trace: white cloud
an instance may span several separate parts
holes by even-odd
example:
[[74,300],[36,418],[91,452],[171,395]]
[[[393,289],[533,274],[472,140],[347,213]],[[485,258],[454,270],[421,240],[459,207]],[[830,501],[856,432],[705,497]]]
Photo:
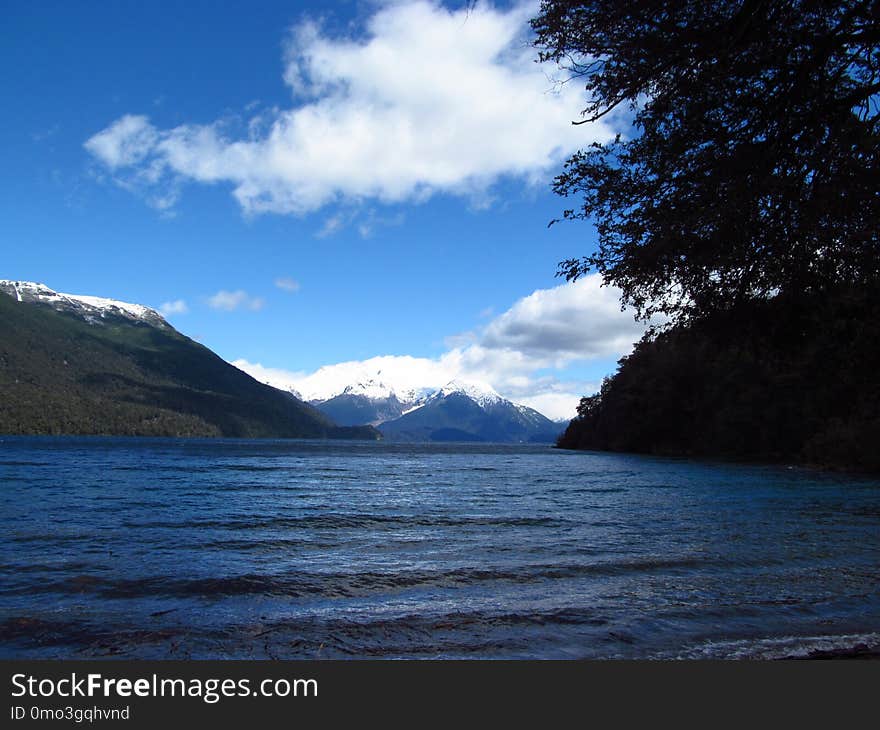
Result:
[[393,215],[386,216],[378,215],[375,210],[371,209],[363,217],[356,227],[361,238],[366,239],[370,238],[376,233],[378,229],[395,227],[403,225],[406,216],[401,212]]
[[85,148],[112,169],[135,165],[144,161],[146,157],[152,153],[159,139],[157,131],[149,122],[147,117],[139,115],[125,115],[105,129],[92,137],[85,144]]
[[[308,400],[329,398],[342,391],[346,385],[372,378],[400,390],[441,387],[451,379],[450,372],[444,363],[436,359],[414,357],[406,355],[388,355],[375,357],[362,361],[351,361],[324,366],[311,373],[289,373],[275,369],[275,373],[279,378],[278,383],[289,383]],[[243,359],[232,363],[256,377],[251,369],[252,365]],[[257,365],[257,372],[267,370]]]
[[576,410],[582,396],[592,394],[598,390],[599,384],[590,383],[577,392],[567,392],[551,391],[531,396],[521,397],[516,401],[522,404],[534,409],[551,419],[557,421],[565,419],[570,420],[576,416]]
[[[86,149],[112,169],[175,191],[182,181],[231,184],[243,211],[303,214],[337,202],[358,203],[370,198],[386,203],[421,201],[438,192],[468,196],[475,206],[488,204],[491,184],[506,176],[532,183],[543,180],[567,155],[587,144],[614,136],[609,120],[574,129],[570,122],[584,102],[578,84],[553,85],[528,42],[528,20],[537,10],[534,2],[522,2],[504,10],[485,3],[452,11],[431,0],[382,2],[357,37],[335,35],[310,22],[295,27],[286,45],[284,77],[297,103],[289,109],[265,111],[248,121],[246,134],[230,134],[223,122],[158,129],[142,116],[126,115],[85,142]],[[332,232],[333,218],[324,227]]]
[[246,291],[242,290],[231,291],[221,290],[207,299],[208,304],[211,308],[224,311],[234,311],[240,309],[245,309],[253,311],[257,311],[263,308],[265,300],[259,297],[251,297]]
[[343,229],[346,224],[346,216],[343,216],[340,212],[327,218],[320,229],[315,235],[319,238],[325,238],[333,235]]
[[269,384],[277,388],[285,390],[294,390],[309,401],[309,396],[303,395],[296,385],[309,375],[304,372],[298,372],[275,368],[265,367],[258,363],[252,363],[240,359],[230,363],[244,371],[260,382]]
[[298,281],[290,277],[280,277],[276,279],[274,283],[277,288],[290,293],[294,293],[299,291],[301,287]]
[[325,399],[337,394],[350,384],[373,379],[401,391],[441,387],[453,379],[488,383],[507,398],[534,408],[553,419],[572,418],[580,396],[597,391],[598,384],[562,379],[545,371],[562,370],[573,362],[622,357],[643,334],[645,326],[635,322],[631,312],[619,310],[619,290],[601,286],[601,278],[595,273],[578,281],[535,292],[521,299],[479,331],[451,338],[450,349],[437,358],[419,358],[406,355],[388,355],[324,366],[309,374],[269,368],[241,359],[232,363],[259,380],[279,387],[296,389],[306,400]]
[[381,229],[401,226],[405,220],[405,214],[401,212],[391,215],[382,215],[378,213],[375,207],[355,206],[350,206],[343,210],[337,210],[325,219],[321,227],[314,235],[318,238],[326,238],[337,234],[349,227],[353,226],[362,239],[369,239]]
[[492,350],[515,350],[529,357],[554,362],[576,359],[602,357],[629,350],[634,342],[639,339],[644,331],[644,326],[634,321],[632,312],[620,310],[620,290],[603,286],[599,274],[584,277],[573,283],[545,290],[539,290],[520,300],[511,308],[490,322],[482,334],[481,345]]
[[181,299],[170,301],[161,304],[158,310],[164,317],[180,314],[186,314],[189,310],[187,303]]

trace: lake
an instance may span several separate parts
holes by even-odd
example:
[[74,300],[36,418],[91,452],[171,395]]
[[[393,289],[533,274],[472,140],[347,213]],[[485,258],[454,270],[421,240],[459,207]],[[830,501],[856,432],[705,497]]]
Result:
[[0,515],[3,537],[0,559],[0,654],[5,658],[703,658],[785,657],[880,643],[880,482],[807,470],[556,450],[545,446],[466,444],[421,445],[355,442],[0,437]]

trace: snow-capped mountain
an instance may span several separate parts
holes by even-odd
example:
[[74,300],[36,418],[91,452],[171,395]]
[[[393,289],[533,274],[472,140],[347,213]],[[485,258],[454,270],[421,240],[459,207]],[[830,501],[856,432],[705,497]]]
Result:
[[393,389],[382,382],[372,379],[370,379],[365,382],[360,382],[346,386],[340,395],[355,395],[362,396],[373,399],[380,399],[392,397],[395,394]]
[[395,399],[400,402],[409,404],[414,403],[432,392],[430,388],[396,388],[386,384],[382,381],[371,379],[347,385],[339,395],[361,396],[373,400]]
[[[308,402],[341,426],[371,425],[378,428],[389,440],[418,441],[553,442],[568,423],[555,423],[533,409],[506,399],[488,385],[454,379],[439,388],[399,388],[378,377],[371,377],[344,386],[329,398],[312,398]],[[293,385],[265,380],[270,385],[279,386],[301,398]]]
[[349,393],[343,393],[325,401],[312,401],[313,405],[340,425],[375,425],[398,417],[408,409],[409,404],[399,401],[394,394],[385,398],[372,398],[364,395]]
[[346,385],[320,383],[322,397],[311,397],[310,403],[342,426],[369,425],[378,427],[388,438],[409,441],[450,440],[519,442],[549,442],[555,440],[561,428],[535,410],[509,401],[487,384],[454,379],[439,387],[411,387],[412,380],[402,379],[409,387],[401,387],[386,380],[380,371],[376,371]]
[[168,324],[158,312],[144,305],[128,303],[100,297],[68,294],[57,292],[40,283],[22,281],[0,280],[0,292],[14,298],[19,302],[45,304],[57,310],[79,315],[89,324],[101,324],[109,318],[118,317],[138,322],[142,322],[161,328],[167,328]]
[[312,400],[311,403],[341,425],[374,425],[394,419],[416,406],[426,395],[432,392],[428,389],[396,389],[379,380],[371,378],[366,380],[348,385],[339,393],[330,398]]
[[[175,331],[157,311],[145,306],[106,298],[57,292],[44,284],[0,279],[0,289],[9,324],[14,317],[28,322],[34,318],[15,302],[37,305],[48,332],[59,328],[93,332],[119,348],[129,348],[145,337],[153,337],[142,325],[159,328],[169,341],[168,352],[181,352],[180,359],[164,354],[156,363],[139,350],[138,367],[146,373],[154,368],[166,378],[173,376],[194,390],[210,385],[214,375],[236,383],[236,394],[253,391],[254,404],[263,399],[284,411],[303,407],[306,412],[293,414],[310,424],[302,433],[330,433],[334,427],[326,415],[341,426],[379,425],[388,438],[413,441],[442,441],[465,440],[523,442],[553,440],[560,428],[535,410],[510,402],[488,385],[454,379],[439,387],[438,373],[431,373],[432,387],[423,387],[425,379],[408,370],[383,374],[382,368],[372,368],[340,388],[334,373],[324,373],[302,386],[305,393],[330,393],[329,397],[309,398],[323,415],[299,402],[298,382],[275,383],[265,380],[268,385],[281,386],[287,393],[268,392],[239,370],[220,360]],[[111,356],[103,353],[88,356],[75,366],[96,382],[109,377]],[[237,436],[239,426],[225,422],[218,432]],[[69,352],[62,360],[65,373],[74,369]],[[46,308],[72,316],[61,323]],[[88,370],[98,362],[104,368],[98,376]],[[193,426],[193,430],[215,428],[200,422]],[[200,362],[198,374],[191,369],[192,361]],[[139,395],[135,402],[157,399]],[[376,430],[366,429],[366,437],[374,437]],[[285,421],[282,425],[292,433],[294,427]],[[261,421],[259,428],[275,433]],[[121,360],[117,368],[121,373],[126,369]],[[223,393],[219,385],[212,385],[214,392]],[[125,428],[141,428],[126,422]],[[283,406],[278,405],[277,397],[283,398]],[[115,349],[112,357],[122,357]]]
[[533,409],[508,401],[487,385],[453,381],[423,399],[394,419],[379,424],[380,431],[390,440],[416,441],[480,441],[503,442],[553,442],[561,431],[557,425]]
[[490,408],[505,400],[490,386],[486,384],[480,384],[458,380],[452,380],[441,388],[427,397],[421,405],[427,405],[454,394],[465,395],[482,408]]

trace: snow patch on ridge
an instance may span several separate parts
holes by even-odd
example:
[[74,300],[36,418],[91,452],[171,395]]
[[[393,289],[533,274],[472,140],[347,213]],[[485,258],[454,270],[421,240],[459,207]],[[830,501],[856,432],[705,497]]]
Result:
[[340,395],[357,395],[366,397],[373,400],[386,399],[396,396],[394,389],[380,381],[371,378],[364,382],[359,382],[346,386]]
[[[395,398],[399,403],[411,405],[403,413],[408,413],[426,404],[453,394],[465,395],[484,408],[497,404],[506,400],[487,384],[457,380],[451,381],[441,388],[397,389],[379,380],[371,378],[367,380],[348,385],[340,393],[333,395],[348,395],[363,396],[375,401]],[[314,403],[319,401],[329,399],[315,399]]]
[[104,311],[117,309],[125,312],[136,318],[141,319],[145,318],[148,314],[159,315],[156,311],[143,305],[123,302],[106,298],[91,296],[64,294],[60,294],[60,296],[69,298],[87,305]]
[[137,320],[160,326],[166,326],[164,319],[158,312],[146,306],[100,297],[70,294],[58,292],[41,283],[22,281],[0,280],[0,290],[16,298],[18,302],[34,302],[48,304],[58,309],[75,310],[91,323],[95,323],[94,316],[105,317],[109,314]]
[[442,398],[454,394],[462,394],[468,397],[479,405],[484,408],[503,402],[505,399],[499,394],[489,384],[457,380],[452,380],[431,396],[431,400]]

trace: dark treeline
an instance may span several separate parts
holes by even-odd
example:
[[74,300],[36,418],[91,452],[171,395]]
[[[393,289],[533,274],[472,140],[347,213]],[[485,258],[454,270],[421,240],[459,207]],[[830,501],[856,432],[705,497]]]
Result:
[[735,312],[719,313],[645,337],[621,363],[616,375],[606,379],[599,394],[581,399],[578,418],[572,421],[557,444],[564,448],[628,451],[658,454],[797,461],[828,466],[880,471],[880,306],[877,292],[839,291],[834,296],[792,301],[778,299],[753,303]]
[[573,202],[561,217],[596,224],[597,248],[560,263],[560,274],[571,280],[596,271],[643,320],[661,314],[668,326],[647,336],[596,395],[583,399],[576,419],[559,442],[560,446],[665,453],[784,459],[868,469],[880,468],[878,452],[880,241],[880,5],[877,0],[684,0],[667,3],[612,0],[544,1],[534,24],[541,61],[554,62],[586,90],[582,121],[595,121],[612,112],[632,125],[612,141],[593,144],[574,154],[554,181],[554,191]]

